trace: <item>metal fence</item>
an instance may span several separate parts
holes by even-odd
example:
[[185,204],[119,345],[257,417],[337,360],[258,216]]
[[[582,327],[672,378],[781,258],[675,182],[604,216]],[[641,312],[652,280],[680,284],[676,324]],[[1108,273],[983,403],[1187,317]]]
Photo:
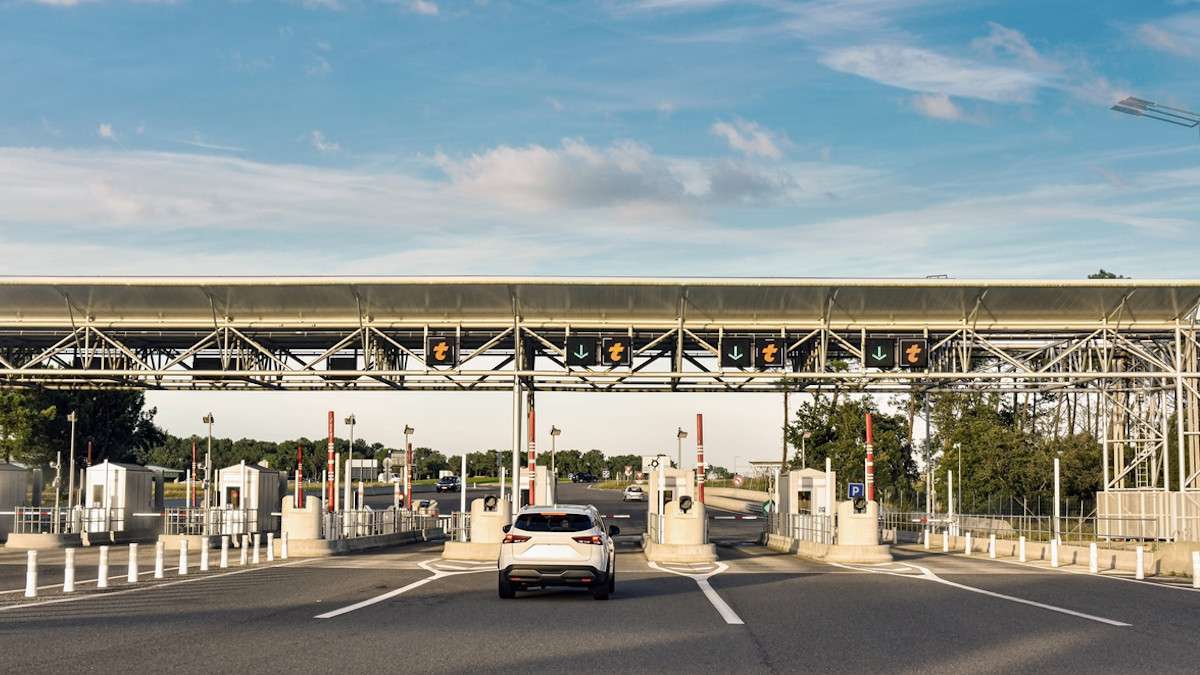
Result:
[[441,527],[448,538],[454,541],[466,542],[470,540],[470,512],[453,512],[448,515],[442,515],[438,517]]
[[835,539],[835,521],[834,516],[823,514],[785,513],[770,513],[768,517],[767,528],[770,533],[791,538],[800,541],[805,541],[822,544],[833,544]]
[[410,511],[392,509],[380,510],[358,509],[338,511],[324,514],[322,525],[325,538],[332,540],[415,532],[438,527],[439,517],[415,514]]
[[14,517],[14,532],[22,534],[65,533],[71,533],[71,526],[70,511],[63,509],[15,506],[13,511]]
[[1057,528],[1053,516],[1025,514],[928,514],[921,512],[898,512],[888,511],[880,514],[879,522],[882,532],[895,531],[898,539],[905,533],[919,533],[925,530],[935,533],[947,532],[955,536],[971,532],[974,537],[994,535],[999,539],[1017,539],[1023,536],[1030,541],[1049,541],[1056,538],[1064,542],[1093,542],[1151,541],[1163,538],[1165,533],[1159,531],[1159,520],[1147,517],[1064,516],[1058,519]]

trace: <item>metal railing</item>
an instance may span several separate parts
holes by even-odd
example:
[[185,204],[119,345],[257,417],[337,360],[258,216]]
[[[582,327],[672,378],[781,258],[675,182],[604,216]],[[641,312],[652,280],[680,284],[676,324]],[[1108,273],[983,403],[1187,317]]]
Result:
[[164,533],[171,535],[237,535],[258,532],[276,532],[280,530],[280,517],[273,514],[262,520],[258,509],[250,509],[214,508],[210,509],[194,508],[171,508],[164,511]]
[[72,533],[71,526],[70,511],[62,509],[16,506],[13,513],[14,521],[13,532],[23,534],[64,533]]
[[438,517],[441,527],[448,538],[454,541],[466,542],[470,540],[470,512],[453,512],[448,515],[442,515]]
[[791,538],[800,541],[805,541],[822,544],[833,544],[835,540],[835,532],[834,517],[826,514],[780,513],[770,513],[768,516],[767,529],[770,533]]
[[438,527],[439,517],[415,514],[406,510],[389,509],[383,510],[375,510],[363,509],[338,511],[324,514],[322,523],[325,539],[346,539],[421,531]]
[[997,539],[1017,539],[1023,536],[1029,541],[1049,541],[1057,537],[1061,542],[1142,542],[1162,539],[1165,533],[1160,532],[1158,519],[1151,517],[1126,517],[1068,516],[1060,517],[1057,530],[1053,516],[1022,514],[998,515],[963,514],[927,514],[920,512],[885,512],[880,514],[879,523],[882,531],[895,530],[899,539],[900,533],[919,533],[925,530],[935,533],[947,532],[954,537],[969,532],[975,537],[995,535]]

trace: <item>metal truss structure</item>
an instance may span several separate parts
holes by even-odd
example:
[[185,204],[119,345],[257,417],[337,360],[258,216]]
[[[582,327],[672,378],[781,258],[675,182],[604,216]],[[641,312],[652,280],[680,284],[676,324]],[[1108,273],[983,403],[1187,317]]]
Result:
[[[816,280],[797,279],[185,278],[0,278],[0,385],[182,390],[513,391],[516,429],[522,391],[611,392],[962,392],[1001,393],[1024,405],[1052,405],[1055,426],[1068,433],[1087,429],[1103,440],[1106,490],[1200,491],[1200,343],[1196,326],[1200,282],[1108,280],[1102,281]],[[625,367],[569,368],[565,346],[570,336],[623,337],[631,344],[632,361]],[[721,350],[733,338],[785,339],[788,367],[762,370],[721,368]],[[877,370],[864,364],[867,338],[925,339],[929,366],[920,370]],[[431,365],[426,349],[431,335],[451,340],[459,357],[450,368]]]

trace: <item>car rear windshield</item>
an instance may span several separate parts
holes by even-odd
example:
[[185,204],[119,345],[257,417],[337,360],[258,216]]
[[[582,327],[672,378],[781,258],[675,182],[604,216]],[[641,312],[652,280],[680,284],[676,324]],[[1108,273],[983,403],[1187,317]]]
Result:
[[517,529],[533,532],[574,532],[583,531],[593,528],[593,523],[589,516],[581,514],[528,513],[517,516],[515,525]]

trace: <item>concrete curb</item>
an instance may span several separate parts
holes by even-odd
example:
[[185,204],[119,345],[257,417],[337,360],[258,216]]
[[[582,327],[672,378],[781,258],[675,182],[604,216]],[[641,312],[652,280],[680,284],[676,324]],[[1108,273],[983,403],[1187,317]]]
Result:
[[[439,540],[445,538],[441,528],[431,528],[426,530],[393,534],[338,540],[312,539],[301,539],[289,538],[289,558],[315,558],[349,554],[375,549]],[[276,554],[280,554],[282,543],[280,539],[275,538],[274,545]]]
[[499,558],[501,543],[483,543],[446,541],[442,554],[442,559],[453,560],[480,561],[497,561]]
[[717,558],[715,545],[710,543],[706,544],[684,545],[676,544],[659,544],[649,540],[648,535],[643,535],[642,543],[644,554],[649,561],[660,563],[694,563],[715,562]]

